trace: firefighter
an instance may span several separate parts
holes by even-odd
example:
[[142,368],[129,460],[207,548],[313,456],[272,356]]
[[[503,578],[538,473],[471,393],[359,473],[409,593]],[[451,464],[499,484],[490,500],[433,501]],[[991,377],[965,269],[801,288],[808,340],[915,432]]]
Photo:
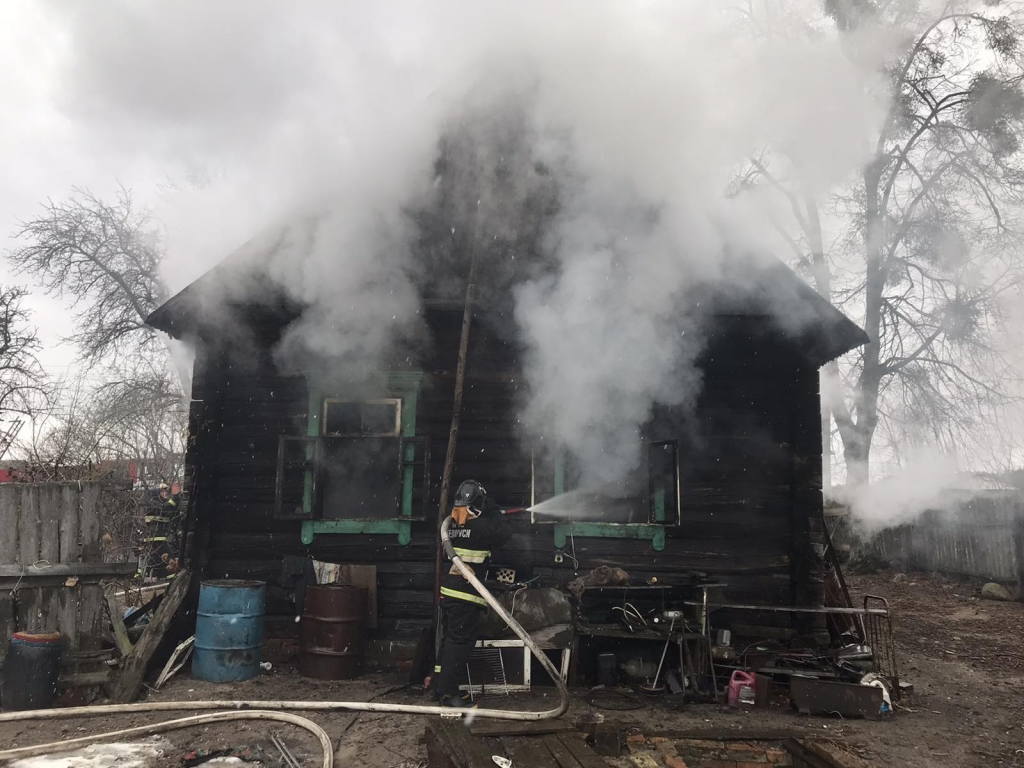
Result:
[[165,483],[160,483],[156,493],[152,493],[149,502],[149,513],[143,518],[146,528],[143,540],[143,553],[146,558],[146,575],[155,578],[165,578],[174,571],[169,568],[176,544],[174,527],[180,512],[179,507],[180,497]]
[[[441,581],[440,602],[444,630],[438,656],[439,664],[434,669],[435,695],[442,706],[469,708],[475,706],[460,695],[459,688],[465,681],[467,663],[479,637],[480,628],[486,609],[486,601],[453,565]],[[506,538],[501,509],[479,482],[468,480],[460,485],[456,493],[449,534],[454,551],[479,579],[484,580],[492,549],[501,546]]]

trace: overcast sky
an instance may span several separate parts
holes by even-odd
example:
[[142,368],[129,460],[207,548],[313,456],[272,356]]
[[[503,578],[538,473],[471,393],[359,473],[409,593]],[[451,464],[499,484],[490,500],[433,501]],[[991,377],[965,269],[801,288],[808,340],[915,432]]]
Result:
[[[12,236],[19,220],[32,216],[47,197],[64,198],[74,185],[88,186],[101,193],[112,189],[118,177],[133,185],[151,186],[157,174],[143,158],[129,156],[82,132],[73,120],[60,109],[58,68],[67,48],[67,34],[38,3],[0,3],[0,168],[0,236],[3,253],[13,246]],[[50,373],[66,368],[75,358],[75,352],[58,340],[72,331],[64,301],[44,295],[24,277],[11,278],[9,262],[3,260],[4,282],[25,284],[34,290],[27,302],[45,344],[41,358]]]

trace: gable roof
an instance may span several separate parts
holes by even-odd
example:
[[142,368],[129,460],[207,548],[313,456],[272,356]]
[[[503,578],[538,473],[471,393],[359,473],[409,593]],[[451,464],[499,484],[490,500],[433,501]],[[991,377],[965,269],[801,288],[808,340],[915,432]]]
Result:
[[[253,238],[199,278],[169,299],[146,318],[147,324],[176,338],[203,335],[201,329],[214,330],[222,323],[270,316],[283,325],[300,316],[303,309],[270,275],[274,260],[284,248],[293,248],[312,233],[316,222],[309,220]],[[708,288],[713,314],[769,316],[783,335],[796,341],[807,357],[820,366],[869,341],[865,332],[800,278],[794,271],[775,257],[730,257],[722,279]],[[462,309],[462,302],[426,296],[423,304],[426,309]]]

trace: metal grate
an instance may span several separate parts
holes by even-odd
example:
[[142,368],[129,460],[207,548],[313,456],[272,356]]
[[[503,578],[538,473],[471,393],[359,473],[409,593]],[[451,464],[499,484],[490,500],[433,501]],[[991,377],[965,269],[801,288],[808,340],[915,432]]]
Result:
[[468,684],[463,686],[461,690],[467,690],[474,694],[487,692],[508,694],[528,690],[530,686],[529,671],[530,658],[529,651],[521,641],[507,640],[485,640],[478,643],[471,656],[468,665]]
[[[871,648],[875,672],[889,682],[892,695],[899,698],[899,679],[891,615],[888,602],[884,597],[865,594],[863,619],[867,645]],[[884,613],[869,613],[868,608],[884,608]]]

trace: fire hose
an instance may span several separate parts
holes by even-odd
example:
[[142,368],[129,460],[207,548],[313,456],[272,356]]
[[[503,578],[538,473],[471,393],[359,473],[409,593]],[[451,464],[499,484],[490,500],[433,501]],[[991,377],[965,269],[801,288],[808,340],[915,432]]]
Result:
[[[434,705],[416,705],[350,701],[271,701],[249,700],[209,700],[205,701],[144,702],[119,705],[105,705],[0,713],[0,722],[88,717],[128,713],[171,711],[230,710],[143,727],[147,733],[157,733],[162,727],[168,730],[199,724],[199,718],[205,723],[219,720],[262,719],[285,710],[325,712],[347,711],[460,717],[467,711]],[[522,627],[491,593],[454,551],[448,533],[452,520],[449,516],[441,524],[440,531],[442,544],[453,565],[525,645],[554,681],[560,696],[556,707],[540,711],[521,711],[483,708],[471,710],[473,716],[505,720],[534,721],[557,718],[568,710],[569,696],[567,685],[549,658]],[[0,751],[0,761],[67,749],[72,744],[93,743],[134,731],[141,736],[140,728],[101,734],[80,739],[9,750]],[[313,732],[320,728],[307,719],[290,714],[291,722]],[[325,748],[324,768],[332,768],[333,760],[329,739]]]

